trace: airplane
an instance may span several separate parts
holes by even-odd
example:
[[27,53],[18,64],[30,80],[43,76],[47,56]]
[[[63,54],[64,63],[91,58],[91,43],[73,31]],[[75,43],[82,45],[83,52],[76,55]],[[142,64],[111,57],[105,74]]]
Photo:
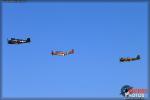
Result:
[[74,54],[74,49],[69,50],[68,52],[60,51],[53,51],[52,49],[51,55],[54,56],[52,55],[64,56],[72,54]]
[[138,56],[135,58],[128,58],[130,57],[125,58],[121,57],[120,60],[120,62],[126,62],[133,61],[141,59],[140,55],[136,55]]
[[11,38],[9,41],[7,38],[8,44],[16,44],[29,43],[31,42],[30,38],[25,39],[21,39]]

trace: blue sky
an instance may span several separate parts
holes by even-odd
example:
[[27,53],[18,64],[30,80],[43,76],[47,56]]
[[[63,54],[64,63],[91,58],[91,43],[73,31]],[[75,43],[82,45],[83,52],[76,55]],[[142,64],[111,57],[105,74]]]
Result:
[[[147,26],[148,22],[147,17],[147,4],[145,3],[106,3],[102,2],[84,3],[80,2],[76,3],[67,2],[39,3],[27,2],[29,3],[14,4],[3,3],[3,79],[3,96],[6,97],[121,97],[119,93],[122,86],[127,84],[137,88],[147,88],[148,77],[147,76],[147,44],[147,33],[148,28]],[[26,32],[30,35],[32,41],[30,44],[14,45],[8,45],[6,40],[11,37],[22,38],[27,38]],[[59,56],[51,56],[50,54],[51,50],[68,50],[71,49],[75,49],[75,54],[63,57]],[[123,63],[118,62],[120,57],[134,57],[138,54],[140,54],[142,59],[138,61]]]

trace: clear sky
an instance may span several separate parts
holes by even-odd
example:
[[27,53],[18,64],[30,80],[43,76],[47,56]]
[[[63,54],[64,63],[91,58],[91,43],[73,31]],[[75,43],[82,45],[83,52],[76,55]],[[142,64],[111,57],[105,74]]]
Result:
[[[79,2],[75,3],[63,2],[44,3],[27,2],[29,3],[14,4],[3,3],[3,79],[3,96],[6,97],[121,97],[119,93],[122,86],[127,84],[137,88],[147,88],[148,82],[147,72],[148,55],[147,51],[148,33],[147,7],[147,3],[127,3],[99,2],[87,3]],[[32,41],[30,44],[12,45],[7,45],[7,38],[14,37],[23,39],[27,37],[26,33],[28,33]],[[51,56],[50,54],[51,50],[68,50],[71,49],[75,49],[75,54],[63,57],[61,56]],[[118,62],[120,57],[136,57],[137,54],[140,54],[142,59],[138,61],[123,63]]]

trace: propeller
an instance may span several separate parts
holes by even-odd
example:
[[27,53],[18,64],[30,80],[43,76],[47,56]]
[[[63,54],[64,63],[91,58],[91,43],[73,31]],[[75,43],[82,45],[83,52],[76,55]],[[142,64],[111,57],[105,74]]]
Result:
[[54,53],[52,49],[51,54],[52,56]]
[[7,43],[9,41],[7,37]]

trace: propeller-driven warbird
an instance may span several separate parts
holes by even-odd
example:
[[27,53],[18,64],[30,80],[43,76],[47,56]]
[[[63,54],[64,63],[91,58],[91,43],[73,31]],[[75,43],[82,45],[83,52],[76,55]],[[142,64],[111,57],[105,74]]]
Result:
[[28,37],[27,39],[23,39],[13,38],[7,39],[8,44],[17,44],[30,43],[31,41],[32,40]]
[[128,58],[130,57],[125,58],[121,57],[120,60],[120,62],[126,62],[133,61],[141,59],[139,54],[138,56],[137,54],[137,57],[133,58]]
[[11,38],[12,39],[8,40],[8,44],[16,44],[29,43],[31,42],[30,38],[25,39],[21,39]]
[[67,55],[74,54],[74,49],[72,49],[66,52],[64,51],[53,51],[52,49],[51,55],[66,56]]

